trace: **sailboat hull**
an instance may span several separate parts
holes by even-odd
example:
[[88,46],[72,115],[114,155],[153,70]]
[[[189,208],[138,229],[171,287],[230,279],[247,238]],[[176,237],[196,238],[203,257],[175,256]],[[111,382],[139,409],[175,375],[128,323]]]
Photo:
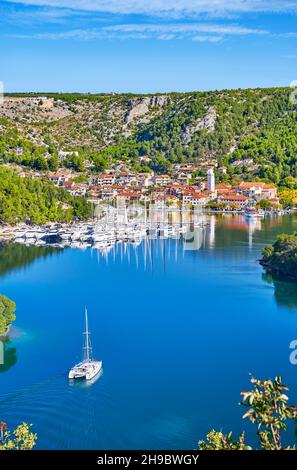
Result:
[[88,361],[84,361],[74,366],[70,371],[68,375],[69,379],[81,379],[90,380],[94,378],[102,369],[102,361],[99,361],[92,360]]

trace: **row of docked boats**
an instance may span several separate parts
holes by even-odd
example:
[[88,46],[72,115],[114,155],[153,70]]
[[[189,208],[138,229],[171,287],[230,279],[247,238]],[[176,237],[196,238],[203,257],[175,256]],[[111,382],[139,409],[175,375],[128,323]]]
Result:
[[[181,234],[188,230],[188,226],[180,224],[162,224],[158,223],[142,224],[133,224],[111,225],[100,223],[78,223],[68,226],[57,224],[49,226],[29,227],[25,225],[18,227],[14,232],[14,241],[18,243],[41,246],[42,245],[58,245],[62,247],[68,246],[81,248],[88,247],[93,247],[99,249],[105,249],[119,242],[129,242],[134,244],[138,244],[147,237],[152,238],[179,238]],[[195,228],[199,225],[197,221]],[[200,226],[204,225],[201,222]]]

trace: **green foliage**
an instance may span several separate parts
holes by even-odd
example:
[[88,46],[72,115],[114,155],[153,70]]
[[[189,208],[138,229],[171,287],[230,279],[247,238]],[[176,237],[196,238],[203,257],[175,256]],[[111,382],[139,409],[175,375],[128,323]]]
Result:
[[[20,222],[24,222],[40,224],[50,221],[70,221],[74,216],[84,220],[90,216],[90,208],[85,198],[73,197],[64,190],[56,187],[50,182],[39,179],[34,179],[27,177],[21,177],[15,172],[6,168],[0,167],[0,223],[7,223],[12,224]],[[64,209],[64,204],[67,204],[68,210]]]
[[[240,393],[243,397],[242,406],[247,407],[248,411],[244,414],[243,419],[248,419],[257,426],[257,434],[259,438],[260,448],[263,450],[286,450],[293,449],[293,447],[284,448],[282,444],[282,433],[286,431],[287,427],[287,422],[291,420],[296,422],[297,414],[297,407],[288,405],[288,398],[285,393],[288,389],[282,382],[281,377],[277,377],[273,380],[259,380],[254,378],[250,379],[253,386],[253,390]],[[213,430],[207,436],[205,441],[199,441],[199,449],[204,450],[248,450],[252,448],[245,443],[244,433],[239,437],[238,441],[234,440],[231,432],[227,435]]]
[[[199,162],[213,156],[221,164],[226,164],[238,160],[254,159],[255,174],[261,177],[277,183],[283,178],[291,175],[296,176],[297,123],[296,118],[296,107],[289,102],[290,89],[264,89],[262,90],[235,90],[227,91],[176,95],[171,104],[165,111],[136,132],[135,139],[149,144],[151,150],[161,152],[170,162],[182,162],[188,160]],[[214,129],[210,128],[197,127],[197,122],[209,114],[211,110],[215,110],[216,115]],[[236,171],[247,174],[247,170],[244,166]],[[190,140],[184,138],[186,131],[190,131]],[[229,152],[232,146],[236,151]]]
[[271,208],[271,203],[270,201],[266,199],[263,199],[257,203],[257,207],[263,210],[270,210]]
[[297,279],[297,232],[291,234],[283,234],[279,235],[273,245],[269,245],[264,248],[262,252],[263,258],[261,262],[268,270],[274,273],[279,274],[294,280]]
[[218,203],[213,201],[209,201],[211,202],[207,203],[206,207],[212,210],[223,211],[227,209],[227,204],[225,203]]
[[[31,450],[35,447],[37,438],[37,434],[31,432],[32,425],[25,423],[23,423],[14,430],[12,434],[7,429],[4,433],[4,438],[2,442],[0,441],[0,450]],[[0,423],[3,428],[5,425],[5,423]]]
[[[47,96],[64,105],[73,115],[54,122],[47,122],[42,120],[37,123],[24,124],[22,120],[1,119],[3,131],[0,137],[0,158],[4,162],[12,162],[42,170],[57,168],[55,148],[69,148],[74,146],[80,155],[65,160],[62,164],[83,172],[86,161],[93,163],[95,171],[101,171],[112,162],[120,160],[125,161],[136,167],[138,157],[147,156],[151,159],[150,168],[160,173],[169,172],[173,163],[190,161],[197,163],[202,163],[209,159],[215,159],[220,164],[228,167],[228,175],[217,176],[222,181],[228,181],[228,177],[251,179],[258,177],[279,184],[288,189],[296,189],[296,182],[287,178],[297,178],[297,129],[296,106],[289,101],[291,88],[228,90],[193,93],[176,93],[168,94],[167,102],[161,106],[150,107],[144,121],[126,123],[125,118],[132,105],[149,95],[139,95],[125,94],[121,95],[57,94],[48,93]],[[245,163],[235,168],[230,165],[236,161],[242,160],[253,159],[252,169]],[[36,134],[41,136],[40,145],[36,144]],[[36,97],[36,94],[24,94],[20,96]],[[23,149],[22,155],[17,152],[17,146]]]
[[285,178],[280,182],[281,189],[282,188],[286,188],[292,190],[297,190],[297,178],[291,177],[293,176],[289,176]]
[[5,296],[1,294],[0,295],[0,337],[6,335],[8,332],[10,328],[11,324],[16,318],[15,314],[14,313],[16,309],[16,303],[11,300]]
[[285,207],[291,208],[297,206],[297,189],[280,189],[278,192],[278,193],[280,199],[280,203]]
[[243,405],[249,408],[243,417],[249,419],[252,423],[257,425],[257,431],[260,441],[261,448],[267,450],[282,450],[281,432],[287,430],[287,420],[296,420],[297,416],[297,407],[288,406],[288,397],[285,393],[288,389],[282,382],[282,377],[277,377],[273,380],[264,380],[250,379],[255,389],[248,392],[242,392],[243,400]]
[[83,172],[85,169],[85,165],[83,157],[79,155],[75,155],[71,156],[65,160],[64,165],[68,168],[70,168],[78,172]]
[[73,178],[72,177],[72,181],[79,184],[80,183],[87,183],[88,181],[88,177],[84,174],[82,174],[77,176]]
[[92,159],[93,160],[94,168],[95,172],[99,172],[100,173],[104,171],[108,166],[108,162],[107,159],[102,156],[98,155],[94,155]]
[[232,432],[227,435],[223,433],[212,430],[206,437],[206,441],[201,440],[198,444],[200,450],[250,450],[250,447],[246,445],[244,440],[245,438],[244,433],[240,434],[238,441],[233,439]]

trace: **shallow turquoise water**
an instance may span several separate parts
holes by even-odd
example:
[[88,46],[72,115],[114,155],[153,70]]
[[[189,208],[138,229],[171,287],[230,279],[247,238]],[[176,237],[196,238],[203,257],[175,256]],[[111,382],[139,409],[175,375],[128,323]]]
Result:
[[[282,374],[291,390],[292,402],[297,403],[297,368],[289,363],[289,343],[297,337],[297,285],[267,279],[257,261],[263,246],[274,239],[277,233],[295,230],[297,223],[292,217],[261,221],[258,225],[241,217],[212,218],[211,226],[196,233],[195,250],[188,250],[182,240],[152,241],[150,245],[143,242],[139,247],[118,245],[116,250],[104,258],[95,251],[70,249],[56,251],[33,247],[13,246],[0,249],[1,291],[18,302],[17,319],[12,340],[6,345],[5,366],[0,366],[0,418],[12,427],[23,420],[33,423],[38,436],[38,447],[49,449],[193,449],[211,428],[239,431],[246,428],[251,442],[254,438],[247,423],[241,420],[240,391],[248,388],[250,371],[260,378]],[[88,307],[95,357],[104,361],[104,374],[91,386],[71,385],[67,378],[68,369],[80,358],[83,326],[83,311],[86,303]],[[295,439],[290,430],[288,440]]]

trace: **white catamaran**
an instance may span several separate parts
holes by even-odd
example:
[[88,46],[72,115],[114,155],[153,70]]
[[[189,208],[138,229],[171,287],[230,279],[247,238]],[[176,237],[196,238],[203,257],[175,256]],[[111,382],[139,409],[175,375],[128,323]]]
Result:
[[85,308],[85,330],[84,335],[83,356],[82,361],[74,366],[69,372],[68,378],[73,379],[82,379],[91,380],[101,371],[102,367],[102,361],[97,361],[93,359],[92,354],[92,350],[90,338],[90,334],[88,324],[88,317],[87,308]]

